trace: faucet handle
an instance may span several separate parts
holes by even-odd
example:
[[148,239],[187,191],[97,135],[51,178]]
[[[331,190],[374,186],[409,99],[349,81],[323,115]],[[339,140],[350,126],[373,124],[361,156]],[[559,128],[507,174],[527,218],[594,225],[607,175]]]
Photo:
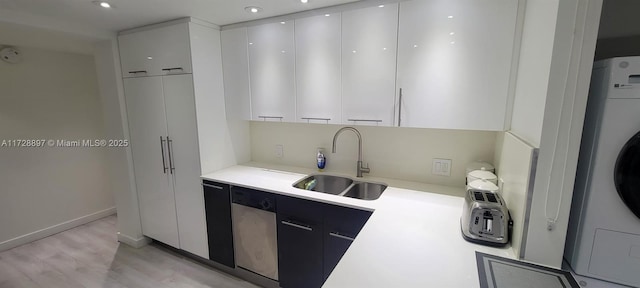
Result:
[[363,167],[361,163],[360,171],[366,173],[370,173],[370,169],[368,163],[365,164],[367,165]]

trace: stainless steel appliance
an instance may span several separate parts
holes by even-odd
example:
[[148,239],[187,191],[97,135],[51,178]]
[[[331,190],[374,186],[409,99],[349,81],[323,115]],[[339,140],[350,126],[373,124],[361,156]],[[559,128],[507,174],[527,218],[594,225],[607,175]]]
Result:
[[511,229],[512,223],[506,204],[499,194],[489,191],[474,189],[468,189],[466,195],[461,220],[461,225],[462,235],[465,240],[476,243],[492,246],[503,246],[507,244],[509,240],[509,233]]
[[276,206],[276,200],[274,195],[250,189],[239,187],[233,187],[231,195],[232,205],[231,209],[236,265],[238,267],[277,281],[278,279],[278,261],[276,232],[277,230],[275,210]]

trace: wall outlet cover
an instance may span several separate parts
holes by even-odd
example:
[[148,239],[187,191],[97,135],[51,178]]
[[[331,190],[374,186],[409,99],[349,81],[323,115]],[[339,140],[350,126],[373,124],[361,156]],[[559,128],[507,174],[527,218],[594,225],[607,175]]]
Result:
[[432,174],[436,175],[445,176],[450,176],[451,174],[451,170],[452,160],[450,159],[446,159],[434,158],[432,162]]
[[282,158],[283,156],[283,145],[281,144],[277,144],[275,147],[275,154],[276,158]]

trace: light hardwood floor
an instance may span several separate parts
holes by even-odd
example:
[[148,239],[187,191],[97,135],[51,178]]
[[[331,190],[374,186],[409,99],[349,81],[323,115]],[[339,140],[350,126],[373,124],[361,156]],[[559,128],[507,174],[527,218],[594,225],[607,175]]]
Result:
[[254,285],[196,262],[163,247],[153,244],[137,249],[117,242],[115,223],[117,216],[110,216],[28,244],[5,251],[0,252],[0,287],[44,287],[48,288],[61,287],[67,288],[82,287],[92,288],[97,287],[148,287],[161,288],[184,287],[257,288]]

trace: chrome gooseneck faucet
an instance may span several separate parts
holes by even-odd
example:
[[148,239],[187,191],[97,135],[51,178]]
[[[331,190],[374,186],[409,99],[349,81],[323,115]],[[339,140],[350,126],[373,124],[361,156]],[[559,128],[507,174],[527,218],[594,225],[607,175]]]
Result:
[[348,130],[353,132],[357,135],[358,139],[358,151],[357,172],[357,177],[362,177],[362,173],[369,173],[370,171],[368,164],[365,168],[363,165],[362,156],[362,138],[360,133],[356,128],[352,127],[344,127],[340,129],[339,129],[334,136],[333,140],[332,153],[336,153],[336,149],[337,139],[340,134],[344,131]]

